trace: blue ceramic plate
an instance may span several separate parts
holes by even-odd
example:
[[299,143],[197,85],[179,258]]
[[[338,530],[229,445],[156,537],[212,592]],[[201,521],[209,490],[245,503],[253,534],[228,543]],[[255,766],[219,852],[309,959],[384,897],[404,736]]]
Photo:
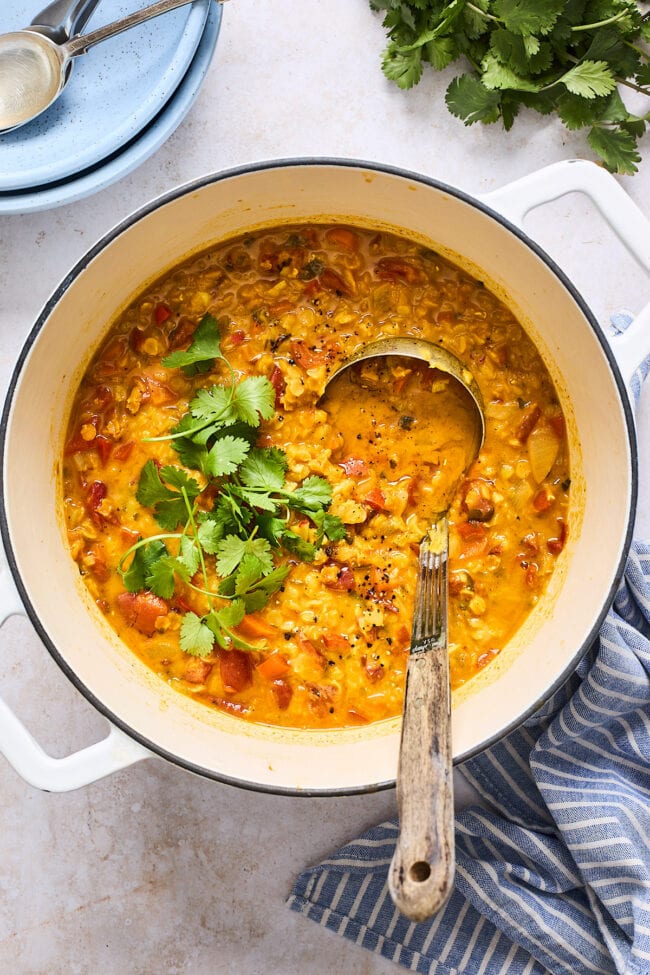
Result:
[[[41,116],[19,129],[0,135],[0,191],[11,191],[39,186],[65,178],[95,165],[122,148],[141,132],[161,110],[180,84],[195,54],[203,33],[211,0],[195,0],[191,4],[165,14],[101,43],[75,60],[70,78],[60,98]],[[0,4],[0,32],[24,28],[45,5],[45,0],[12,0],[11,4]],[[105,24],[145,6],[149,0],[102,0],[83,32]]]
[[59,183],[16,192],[0,192],[0,214],[17,214],[49,209],[84,198],[112,184],[133,170],[158,149],[178,126],[195,100],[211,61],[220,29],[222,13],[220,4],[211,3],[206,24],[194,57],[178,88],[165,106],[137,137],[121,150],[100,164]]

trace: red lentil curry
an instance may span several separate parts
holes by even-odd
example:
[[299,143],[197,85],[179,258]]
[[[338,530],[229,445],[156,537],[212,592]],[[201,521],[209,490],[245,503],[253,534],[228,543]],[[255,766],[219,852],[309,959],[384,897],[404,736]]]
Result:
[[[566,541],[569,481],[565,422],[550,376],[533,344],[509,310],[481,283],[428,248],[396,236],[337,224],[273,228],[221,244],[172,270],[131,303],[112,326],[81,382],[71,411],[63,467],[66,526],[72,555],[94,601],[121,639],[164,680],[210,707],[264,724],[326,728],[377,721],[400,713],[408,651],[418,548],[435,508],[450,501],[450,663],[453,689],[467,682],[499,654],[540,598]],[[473,374],[485,399],[486,437],[479,455],[464,476],[463,409],[446,377],[409,359],[372,360],[345,371],[343,394],[320,401],[328,376],[362,344],[396,334],[423,337],[453,352]],[[380,410],[371,411],[366,394],[379,384],[385,393]]]

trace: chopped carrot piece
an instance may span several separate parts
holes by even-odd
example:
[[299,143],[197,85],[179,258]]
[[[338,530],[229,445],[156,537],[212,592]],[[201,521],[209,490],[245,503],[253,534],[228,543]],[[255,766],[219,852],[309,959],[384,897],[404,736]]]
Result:
[[267,680],[274,680],[282,677],[290,670],[290,666],[286,659],[278,653],[274,653],[255,667],[260,676]]
[[280,640],[281,632],[278,628],[268,623],[262,618],[253,614],[248,614],[236,628],[237,633],[245,639],[257,639]]

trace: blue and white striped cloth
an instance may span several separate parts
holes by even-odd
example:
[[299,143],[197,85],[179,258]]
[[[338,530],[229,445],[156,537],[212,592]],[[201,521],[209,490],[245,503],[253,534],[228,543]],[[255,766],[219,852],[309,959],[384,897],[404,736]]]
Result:
[[456,816],[456,880],[450,901],[433,919],[416,925],[395,911],[385,882],[397,835],[397,824],[390,821],[372,829],[299,877],[288,902],[290,907],[343,936],[414,971],[436,975],[644,975],[650,974],[650,542],[632,544],[624,577],[597,641],[569,682],[520,728],[459,770],[480,793],[486,805],[467,807]]

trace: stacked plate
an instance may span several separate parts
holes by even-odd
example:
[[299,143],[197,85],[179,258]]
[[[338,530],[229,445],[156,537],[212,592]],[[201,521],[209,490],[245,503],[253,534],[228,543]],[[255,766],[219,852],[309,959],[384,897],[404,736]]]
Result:
[[[72,73],[61,96],[45,113],[23,127],[0,135],[0,213],[22,213],[46,209],[74,201],[98,191],[126,175],[146,159],[169,137],[188,111],[199,90],[215,49],[221,21],[221,5],[211,0],[196,0],[188,5],[169,12],[103,42],[73,62]],[[38,0],[15,0],[0,12],[0,32],[25,28],[45,3]],[[101,0],[83,33],[142,8],[148,0]]]

